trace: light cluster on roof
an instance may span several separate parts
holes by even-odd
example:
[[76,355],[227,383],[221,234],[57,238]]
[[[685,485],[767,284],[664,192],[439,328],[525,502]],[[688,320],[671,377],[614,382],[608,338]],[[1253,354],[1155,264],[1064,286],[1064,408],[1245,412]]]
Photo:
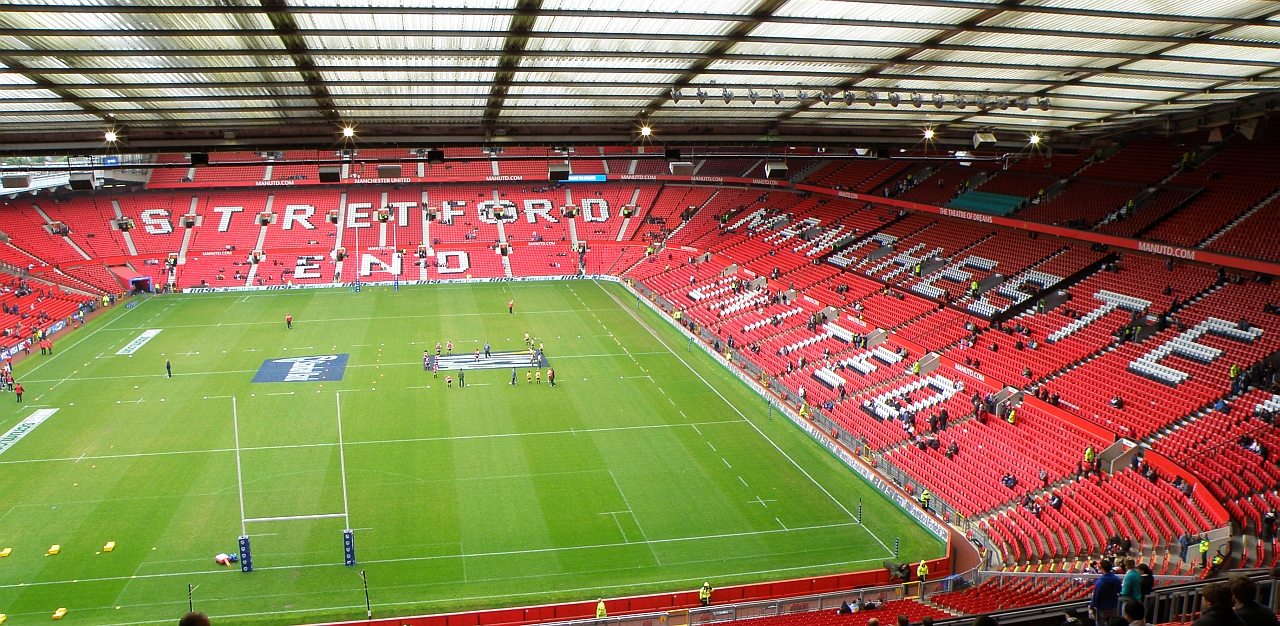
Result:
[[[1044,96],[1034,97],[985,94],[956,94],[949,96],[938,92],[927,96],[911,91],[906,102],[917,110],[930,103],[936,110],[949,106],[962,110],[972,106],[980,110],[1008,110],[1012,105],[1021,111],[1026,111],[1033,107],[1046,112],[1051,108],[1051,99]],[[836,99],[849,107],[861,101],[872,107],[883,101],[895,108],[902,104],[902,95],[896,91],[889,91],[883,97],[876,91],[859,92],[852,90],[843,90]],[[815,99],[829,106],[836,94],[830,91],[820,89],[811,93],[804,88],[797,88],[792,96],[781,90],[773,87],[771,98],[776,106],[792,99],[803,106]],[[671,87],[669,94],[671,101],[678,104],[685,96],[681,87]],[[722,91],[721,96],[725,104],[731,104],[736,97],[735,92],[725,87]],[[698,87],[694,95],[700,104],[705,104],[708,97],[707,90]],[[761,95],[752,88],[748,88],[745,93],[747,100],[754,105]]]

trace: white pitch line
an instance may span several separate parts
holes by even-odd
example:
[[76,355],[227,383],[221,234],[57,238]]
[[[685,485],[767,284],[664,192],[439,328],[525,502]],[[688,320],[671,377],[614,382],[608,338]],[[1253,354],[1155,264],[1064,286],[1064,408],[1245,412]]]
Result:
[[726,459],[722,458],[722,460],[726,466],[730,468],[731,469],[733,469],[731,465]]
[[628,500],[625,494],[622,490],[611,468],[608,472],[625,504],[642,536],[642,538],[650,550],[653,557],[658,565],[663,565],[659,557],[658,557],[639,520]]
[[[856,516],[842,503],[780,447],[743,414],[741,410],[731,402],[673,349],[657,334],[655,330],[642,320],[632,311],[628,308],[611,292],[597,284],[597,286],[616,302],[638,323],[643,327],[690,371],[739,415],[795,467],[826,495],[852,519],[857,520]],[[893,554],[885,543],[868,528],[863,526],[864,530],[878,542],[888,553]]]
[[740,481],[744,484],[744,487],[748,487],[749,489],[749,484],[739,475],[738,477]]
[[245,509],[243,491],[243,484],[241,460],[240,447],[238,429],[238,415],[236,403],[236,398],[232,396],[234,435],[238,486],[240,510],[242,521],[242,535],[247,535],[247,528],[245,522]]
[[295,395],[295,392],[281,392],[277,393],[270,393],[264,395],[271,396],[291,395]]
[[[320,323],[383,320],[404,319],[423,319],[460,317],[493,316],[499,315],[499,313],[470,313],[443,314],[363,317],[330,318],[299,320],[299,323]],[[261,322],[248,322],[172,325],[166,325],[165,328],[201,328],[235,326],[278,325],[277,321],[263,321]],[[526,312],[525,314],[539,314],[580,313],[587,309],[562,309],[560,310],[550,310]],[[147,330],[141,326],[136,328],[122,328],[116,330]]]

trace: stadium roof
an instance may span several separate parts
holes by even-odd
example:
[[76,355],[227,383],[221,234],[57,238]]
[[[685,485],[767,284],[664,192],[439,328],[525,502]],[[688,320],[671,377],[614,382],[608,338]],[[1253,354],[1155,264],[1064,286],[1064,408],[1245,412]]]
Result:
[[628,141],[641,124],[653,124],[656,138],[730,140],[859,138],[888,129],[904,133],[929,126],[956,136],[982,129],[1063,137],[1100,134],[1169,124],[1214,110],[1268,109],[1280,93],[1280,2],[1252,0],[462,0],[9,0],[0,7],[0,152],[20,153],[101,149],[103,131],[112,127],[132,149],[233,148],[333,143],[343,126],[355,126],[362,141],[390,144],[473,141],[499,137],[545,138],[568,135],[587,141]]

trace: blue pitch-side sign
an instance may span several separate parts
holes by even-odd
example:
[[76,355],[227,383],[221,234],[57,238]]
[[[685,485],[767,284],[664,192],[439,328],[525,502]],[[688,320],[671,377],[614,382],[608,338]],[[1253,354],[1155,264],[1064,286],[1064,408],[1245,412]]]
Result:
[[265,360],[252,380],[252,383],[342,381],[348,359],[348,354],[326,355],[282,358]]

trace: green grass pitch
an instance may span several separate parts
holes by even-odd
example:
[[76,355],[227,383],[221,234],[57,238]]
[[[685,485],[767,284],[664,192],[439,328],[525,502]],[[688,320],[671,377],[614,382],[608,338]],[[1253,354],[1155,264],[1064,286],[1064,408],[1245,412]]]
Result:
[[[573,281],[332,290],[167,296],[112,310],[58,342],[56,357],[34,356],[15,368],[27,391],[24,406],[0,394],[0,434],[39,408],[58,408],[54,415],[0,456],[0,548],[13,548],[0,562],[0,609],[12,624],[33,623],[66,606],[71,624],[170,623],[187,610],[187,584],[198,585],[194,603],[220,623],[296,623],[364,618],[364,599],[357,570],[367,570],[375,617],[585,599],[789,578],[878,568],[900,538],[903,560],[941,557],[944,546],[783,417],[768,419],[765,402],[619,285]],[[421,352],[447,339],[466,354],[490,341],[495,351],[522,349],[526,331],[542,340],[559,385],[510,383],[510,370],[468,371],[464,390],[422,371]],[[349,353],[344,380],[320,383],[250,383],[265,358]],[[348,509],[360,565],[342,565],[342,517],[248,523],[256,571],[246,574],[214,564],[215,553],[234,553],[241,530],[240,484],[246,518],[336,514]],[[163,330],[130,357],[115,353],[148,329]],[[164,377],[164,359],[173,361],[174,378]],[[237,480],[237,422],[242,482]],[[44,556],[51,544],[61,545],[60,555]],[[854,519],[861,501],[865,525]]]

